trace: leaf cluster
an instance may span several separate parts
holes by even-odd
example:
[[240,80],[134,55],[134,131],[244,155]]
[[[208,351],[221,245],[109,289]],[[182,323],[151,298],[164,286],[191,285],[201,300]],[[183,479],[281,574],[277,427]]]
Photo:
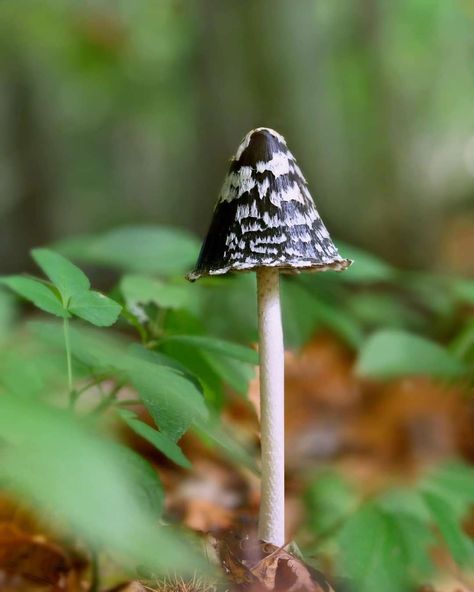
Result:
[[318,475],[307,491],[306,499],[310,530],[316,537],[318,548],[330,549],[338,565],[338,571],[350,577],[355,591],[375,592],[381,589],[396,592],[413,589],[418,585],[428,582],[436,571],[433,555],[434,548],[445,548],[460,568],[472,566],[474,559],[474,543],[463,530],[462,523],[474,501],[474,470],[460,461],[446,463],[427,473],[414,484],[395,487],[377,494],[362,498],[353,484],[334,471],[328,470]]
[[[200,562],[192,543],[173,528],[161,525],[164,493],[159,477],[147,462],[119,441],[107,426],[111,418],[149,443],[182,471],[192,466],[180,446],[180,438],[189,431],[236,463],[257,471],[256,451],[243,447],[219,416],[231,392],[245,398],[259,357],[250,344],[256,341],[255,279],[249,273],[190,285],[182,278],[196,257],[198,245],[194,237],[169,228],[148,226],[125,228],[61,243],[50,249],[36,249],[31,253],[45,278],[18,275],[1,278],[0,305],[0,436],[2,443],[1,482],[70,526],[91,545],[158,571],[172,566],[185,571]],[[360,250],[340,244],[341,252],[357,261],[345,274],[332,273],[283,277],[282,286],[285,332],[289,348],[303,345],[317,329],[337,334],[355,352],[357,373],[370,380],[383,380],[421,374],[468,385],[472,382],[474,357],[473,288],[472,281],[401,271]],[[472,470],[460,461],[435,470],[411,487],[393,488],[367,500],[337,474],[318,475],[307,496],[309,524],[314,550],[328,549],[342,573],[351,577],[363,592],[382,589],[397,592],[422,581],[435,569],[429,551],[436,542],[443,544],[460,566],[472,561],[472,544],[460,526],[472,500],[473,482]],[[119,278],[108,296],[92,289],[88,276],[70,260],[82,263],[98,278],[103,268],[113,269]],[[19,307],[10,292],[52,317],[19,320]],[[136,412],[137,404],[146,408],[150,422]],[[158,547],[167,551],[161,558],[149,550]]]

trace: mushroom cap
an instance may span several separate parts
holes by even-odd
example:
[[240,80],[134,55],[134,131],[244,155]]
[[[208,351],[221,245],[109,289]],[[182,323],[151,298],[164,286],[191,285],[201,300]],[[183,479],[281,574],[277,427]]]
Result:
[[186,276],[192,281],[206,275],[219,275],[235,271],[251,271],[261,267],[278,268],[285,272],[343,270],[350,266],[352,261],[341,257],[316,209],[305,179],[293,155],[288,149],[284,138],[272,129],[261,127],[250,131],[244,138],[231,162],[215,208],[211,224],[201,250],[194,270]]

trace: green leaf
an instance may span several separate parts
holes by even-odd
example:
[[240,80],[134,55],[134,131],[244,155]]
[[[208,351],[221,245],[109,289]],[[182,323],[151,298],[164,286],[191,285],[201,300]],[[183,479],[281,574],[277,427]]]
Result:
[[198,418],[194,423],[194,429],[200,437],[203,442],[212,448],[216,448],[222,452],[225,456],[237,466],[244,466],[253,472],[258,475],[259,471],[255,462],[256,450],[250,449],[242,444],[234,434],[236,430],[231,430],[226,427],[217,415],[211,413],[206,419]]
[[316,537],[323,536],[325,532],[331,530],[352,513],[359,503],[359,498],[356,493],[346,480],[339,474],[331,470],[326,470],[317,474],[315,479],[306,493],[305,498],[306,503],[310,520],[309,525]]
[[440,496],[450,504],[453,513],[460,519],[466,514],[474,503],[474,468],[460,461],[452,461],[437,467],[427,474],[420,484],[420,489],[436,495]]
[[199,335],[205,331],[204,323],[190,311],[185,309],[177,310],[170,309],[165,316],[163,325],[164,335],[185,334],[194,334]]
[[[93,329],[75,326],[70,328],[70,343],[73,357],[95,371],[108,372],[117,376],[121,380],[127,379],[137,390],[143,402],[161,431],[174,441],[180,438],[193,422],[198,419],[205,420],[207,416],[207,409],[202,395],[196,383],[176,368],[170,367],[168,361],[165,365],[150,352],[153,359],[146,357],[135,347],[127,348],[123,340]],[[61,348],[61,328],[50,323],[30,323],[31,328],[46,341]]]
[[42,394],[49,394],[57,389],[63,388],[65,367],[64,351],[53,351],[38,342],[29,334],[19,342],[11,341],[0,356],[0,384],[4,386],[6,391],[16,396],[23,397],[36,397]]
[[[8,291],[2,288],[0,291],[0,344],[4,342],[7,339],[14,328],[17,315],[17,303],[15,297]],[[1,284],[1,277],[0,282]]]
[[463,532],[460,521],[453,512],[449,503],[439,495],[429,492],[423,492],[425,502],[431,513],[432,517],[448,547],[454,559],[458,564],[463,565],[474,559],[474,545]]
[[462,329],[458,333],[450,344],[449,349],[457,358],[468,364],[474,362],[474,318],[469,318]]
[[90,283],[86,275],[76,266],[61,255],[48,249],[34,249],[32,252],[32,257],[50,280],[58,289],[63,299],[63,302],[66,307],[70,297],[78,292],[87,291],[90,287]]
[[176,335],[167,337],[161,342],[165,344],[171,343],[188,345],[198,349],[207,351],[211,353],[230,358],[254,365],[258,365],[258,354],[255,350],[227,341],[210,337],[198,335]]
[[400,277],[398,283],[400,287],[404,288],[408,291],[410,299],[417,304],[439,318],[451,316],[455,311],[456,303],[445,279],[435,274],[423,272],[406,272]]
[[337,538],[340,546],[340,572],[355,580],[357,585],[356,589],[365,592],[404,592],[408,589],[407,585],[406,554],[403,544],[396,527],[395,521],[381,511],[373,504],[367,503],[351,516],[340,531]]
[[221,277],[214,277],[210,280],[202,279],[199,283],[204,296],[202,312],[200,317],[206,329],[208,334],[230,339],[236,339],[242,342],[250,343],[257,340],[257,331],[256,280],[254,273],[244,273]]
[[316,287],[311,285],[296,278],[286,278],[282,283],[282,297],[283,319],[285,331],[285,340],[293,346],[300,347],[313,335],[316,329],[322,325],[330,329],[340,336],[351,346],[356,347],[360,345],[362,338],[362,331],[355,319],[345,312],[342,307],[336,307],[319,298]]
[[60,300],[54,291],[50,287],[39,281],[31,278],[19,276],[0,277],[0,282],[4,285],[8,287],[16,293],[34,304],[40,309],[51,314],[61,317],[69,317],[68,312],[64,309]]
[[171,460],[183,468],[190,468],[191,464],[184,454],[179,446],[173,441],[160,432],[151,427],[137,418],[136,414],[128,410],[118,410],[118,413],[125,423],[137,434],[145,439]]
[[175,284],[166,283],[160,280],[140,275],[125,275],[119,284],[127,306],[132,307],[141,304],[153,303],[160,307],[174,309],[187,308],[191,307],[192,303],[193,295],[190,291],[190,287],[186,284]]
[[347,301],[347,307],[353,317],[363,323],[365,327],[374,328],[418,328],[422,327],[425,321],[421,313],[415,309],[410,307],[400,298],[399,294],[368,291],[364,291],[355,294],[351,294]]
[[431,524],[415,518],[411,515],[400,511],[389,515],[396,530],[397,537],[404,552],[406,561],[404,569],[410,581],[415,584],[423,582],[428,577],[435,571],[435,566],[432,561],[430,555],[430,551],[436,543]]
[[470,305],[474,305],[474,280],[463,279],[461,280],[455,280],[451,283],[451,287],[454,294],[457,299]]
[[357,366],[358,373],[364,376],[383,379],[409,375],[430,375],[438,377],[459,377],[466,371],[463,365],[451,354],[445,349],[436,343],[429,340],[407,332],[396,330],[382,330],[372,335],[366,342],[361,349]]
[[223,382],[227,384],[239,394],[246,396],[249,389],[249,384],[255,374],[254,367],[235,359],[220,355],[203,352],[204,357],[208,364]]
[[183,374],[168,366],[159,365],[131,355],[127,359],[123,368],[127,373],[131,382],[138,391],[143,402],[161,431],[174,441],[178,440],[195,420],[207,418],[207,410],[202,395],[194,383],[187,379]]
[[124,270],[141,273],[155,273],[166,276],[181,274],[189,270],[195,262],[199,249],[199,243],[193,236],[182,230],[161,226],[142,225],[119,228],[100,235],[77,238],[60,244],[56,247],[67,256],[76,259],[87,262],[106,265]]
[[353,265],[348,269],[337,276],[343,281],[358,283],[372,283],[384,281],[392,281],[396,276],[396,270],[388,264],[374,255],[368,252],[345,243],[338,241],[337,246],[343,256],[354,261]]
[[354,348],[358,348],[361,344],[363,339],[363,334],[360,325],[355,318],[346,312],[343,307],[337,308],[321,300],[314,298],[313,301],[314,312],[320,324],[332,330],[343,339],[348,344]]
[[159,480],[147,463],[129,450],[102,438],[84,422],[67,413],[44,406],[30,400],[26,401],[5,395],[0,398],[0,437],[2,441],[2,462],[0,466],[0,478],[18,495],[35,504],[38,511],[54,516],[70,526],[74,536],[82,536],[92,547],[112,553],[117,561],[130,568],[140,564],[157,571],[182,570],[187,573],[206,568],[191,547],[171,528],[160,528],[156,505],[161,502],[162,490]]
[[[214,382],[209,374],[209,369],[216,376],[230,386],[237,392],[243,395],[247,395],[249,383],[254,374],[254,365],[258,364],[258,353],[250,348],[222,340],[199,335],[176,335],[163,339],[160,346],[167,352],[181,360],[190,350],[191,356],[187,356],[189,368],[201,379],[199,371],[203,370],[210,386]],[[193,350],[197,360],[192,360]]]
[[316,311],[314,298],[311,291],[290,278],[282,278],[281,285],[282,318],[283,322],[285,343],[293,347],[299,348],[309,340],[321,323]]
[[121,306],[113,300],[98,292],[94,291],[76,292],[71,298],[69,302],[68,310],[75,315],[97,326],[106,327],[115,323],[121,312]]
[[182,375],[195,384],[198,389],[200,388],[200,382],[194,373],[191,371],[176,358],[153,350],[150,350],[140,344],[134,343],[129,346],[128,351],[132,356],[140,358],[151,363],[170,367]]
[[[188,373],[188,378],[196,381],[203,390],[204,396],[207,402],[215,408],[221,409],[224,399],[223,385],[221,376],[213,369],[208,360],[209,355],[192,347],[182,344],[165,343],[161,346],[159,355],[180,365],[179,369],[184,373]],[[159,352],[153,352],[155,355]]]
[[[92,370],[101,372],[124,367],[128,361],[127,343],[115,334],[76,324],[69,327],[70,341],[73,358]],[[64,339],[62,326],[56,323],[50,322],[35,321],[28,324],[32,332],[44,342],[61,350],[64,348]]]
[[157,519],[161,518],[165,497],[164,490],[157,471],[138,453],[125,446],[120,445],[116,445],[115,450],[120,463],[128,476],[128,480],[133,485],[134,493],[137,497],[137,500],[146,512]]
[[403,515],[426,524],[430,522],[430,514],[419,491],[412,487],[393,487],[377,498],[377,506],[387,513],[395,515]]

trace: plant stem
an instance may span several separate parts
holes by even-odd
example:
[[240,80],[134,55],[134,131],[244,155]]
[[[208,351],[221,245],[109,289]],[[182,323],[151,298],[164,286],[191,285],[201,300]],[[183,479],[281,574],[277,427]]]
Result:
[[121,406],[134,405],[141,405],[142,403],[143,402],[139,399],[129,399],[125,400],[121,400],[117,402],[117,405]]
[[285,496],[284,473],[284,352],[279,287],[279,270],[270,268],[258,268],[257,274],[260,371],[261,447],[262,476],[261,481],[261,500],[259,522],[259,538],[280,547],[285,544]]
[[68,380],[68,387],[71,398],[73,397],[73,380],[72,369],[71,350],[70,345],[69,324],[69,320],[66,316],[63,320],[63,324],[64,336],[66,352],[67,368]]
[[100,577],[98,557],[97,553],[95,550],[91,552],[90,567],[90,576],[91,580],[89,590],[89,592],[98,592],[100,588]]
[[[124,385],[123,383],[119,383],[107,394],[91,412],[91,415],[97,415],[101,413],[107,409],[116,402],[118,393]],[[140,403],[140,401],[138,400],[135,402]]]

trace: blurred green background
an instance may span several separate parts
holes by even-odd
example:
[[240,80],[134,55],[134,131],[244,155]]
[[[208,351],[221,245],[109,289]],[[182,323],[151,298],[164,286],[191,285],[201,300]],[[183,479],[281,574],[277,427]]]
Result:
[[317,205],[333,236],[371,250],[402,267],[437,269],[465,274],[474,273],[474,2],[470,0],[89,0],[3,0],[0,4],[0,166],[0,273],[28,269],[28,248],[77,234],[90,233],[129,223],[175,224],[204,235],[229,159],[244,134],[254,126],[272,126],[285,135],[308,180]]

